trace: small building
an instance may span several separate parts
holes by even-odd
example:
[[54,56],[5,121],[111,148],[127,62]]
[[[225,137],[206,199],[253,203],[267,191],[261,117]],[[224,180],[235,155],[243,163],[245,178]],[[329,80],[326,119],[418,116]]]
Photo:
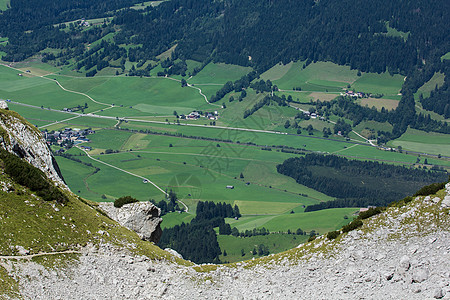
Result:
[[234,189],[234,186],[232,185],[227,185],[226,188],[229,189]]

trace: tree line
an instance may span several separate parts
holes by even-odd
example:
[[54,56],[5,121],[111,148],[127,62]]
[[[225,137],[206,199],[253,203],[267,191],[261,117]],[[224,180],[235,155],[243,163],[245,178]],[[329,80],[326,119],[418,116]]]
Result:
[[190,260],[197,263],[205,263],[209,262],[216,263],[220,263],[219,256],[222,253],[217,240],[217,235],[213,228],[219,227],[219,234],[230,234],[231,230],[230,225],[225,223],[224,218],[239,218],[241,215],[236,204],[233,208],[230,204],[222,203],[215,203],[211,201],[198,201],[196,212],[196,216],[191,222],[187,224],[183,222],[181,225],[177,225],[172,228],[165,228],[158,244],[163,249],[168,247],[177,251],[186,259]]
[[417,186],[445,180],[447,176],[447,172],[436,172],[428,170],[416,169],[369,161],[349,160],[345,158],[333,155],[323,155],[311,153],[301,157],[289,158],[276,167],[279,173],[292,177],[299,183],[339,199],[306,207],[306,211],[337,207],[361,207],[371,205],[381,206],[404,197],[413,191]]

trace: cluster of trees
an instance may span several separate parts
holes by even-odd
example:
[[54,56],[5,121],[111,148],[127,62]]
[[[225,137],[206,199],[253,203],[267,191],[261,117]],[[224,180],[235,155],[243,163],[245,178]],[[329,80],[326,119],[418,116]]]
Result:
[[245,110],[243,116],[244,119],[250,116],[261,108],[266,105],[271,105],[272,101],[276,103],[280,106],[288,106],[287,101],[285,95],[283,95],[280,97],[277,95],[266,95],[263,99],[258,102],[250,109]]
[[290,158],[276,167],[279,173],[292,177],[299,183],[339,199],[308,206],[304,211],[311,211],[335,207],[358,207],[372,205],[380,206],[404,197],[415,190],[416,186],[446,180],[447,172],[436,172],[419,169],[414,169],[375,162],[352,160],[332,155],[308,154],[303,157]]
[[219,256],[222,253],[219,246],[215,232],[209,221],[205,220],[201,222],[192,222],[188,224],[182,223],[181,225],[177,225],[172,228],[165,228],[158,244],[161,248],[170,248],[175,250],[183,256],[183,258],[190,260],[196,263],[206,263],[210,262],[215,263],[220,263]]
[[[56,201],[60,203],[64,203],[68,201],[68,197],[50,181],[43,172],[17,156],[3,149],[0,149],[0,159],[3,161],[5,173],[8,175],[17,183],[28,188],[35,193],[45,201]],[[18,155],[23,157],[23,153],[17,150]]]
[[436,86],[434,90],[430,94],[429,98],[424,98],[421,93],[419,97],[421,103],[424,108],[430,111],[433,111],[445,117],[446,118],[450,118],[450,87],[449,80],[450,82],[450,77],[446,76],[445,79],[444,84],[439,88]]
[[214,263],[220,263],[219,256],[222,252],[217,241],[217,236],[213,228],[219,227],[219,234],[231,234],[231,228],[229,224],[226,224],[224,218],[234,217],[238,219],[241,215],[237,204],[233,207],[229,204],[224,203],[204,202],[200,201],[197,206],[196,217],[188,224],[183,223],[172,228],[163,229],[163,233],[158,245],[162,248],[170,247],[180,253],[184,258],[199,263],[213,262]]
[[170,190],[168,194],[167,201],[166,200],[162,200],[158,202],[156,202],[152,199],[149,201],[151,202],[157,206],[161,210],[161,214],[160,215],[162,216],[170,212],[183,211],[184,211],[184,208],[180,208],[178,201],[177,203],[178,199],[176,193],[171,190]]
[[119,198],[115,199],[114,203],[114,207],[119,208],[126,204],[138,202],[138,200],[137,199],[132,197],[128,195],[129,196],[123,196]]
[[256,81],[256,82],[250,85],[250,87],[254,89],[257,93],[260,92],[270,92],[273,90],[279,90],[275,87],[277,86],[273,86],[271,81],[269,80],[265,81],[263,80],[259,80],[261,81]]
[[[381,2],[358,4],[334,0],[323,2],[304,1],[300,3],[287,1],[261,2],[254,0],[237,1],[229,3],[211,1],[175,0],[141,12],[126,10],[120,12],[115,24],[123,26],[116,39],[132,41],[136,44],[142,44],[143,55],[157,55],[172,46],[171,42],[179,41],[175,51],[176,55],[201,61],[211,57],[217,60],[242,65],[251,65],[261,72],[281,61],[287,63],[293,60],[306,59],[310,61],[329,60],[368,72],[400,71],[407,72],[437,48],[442,52],[447,42],[448,30],[435,30],[431,28],[445,28],[446,20],[445,14],[436,15],[435,12],[445,5],[443,0],[436,1],[429,5],[425,5],[417,1],[392,3],[387,0]],[[390,26],[402,31],[410,33],[407,42],[401,37],[387,36],[386,20]]]
[[72,57],[77,54],[73,53],[77,47],[86,43],[90,43],[107,34],[104,30],[106,28],[99,28],[95,30],[85,30],[81,27],[70,26],[68,31],[64,24],[57,26],[53,25],[60,23],[85,18],[95,18],[111,16],[114,11],[128,6],[139,1],[119,0],[107,0],[109,1],[95,0],[91,1],[85,0],[75,2],[70,0],[54,1],[50,1],[39,0],[35,1],[19,0],[13,0],[10,4],[10,8],[3,12],[0,18],[0,35],[9,38],[9,42],[1,49],[7,53],[2,59],[9,61],[19,61],[31,56],[46,48],[69,49]]
[[[348,135],[352,130],[352,126],[341,119],[338,119],[338,120],[334,126],[334,134],[338,134],[339,132],[344,136],[348,136]],[[328,130],[326,133],[328,134]]]
[[200,200],[197,205],[196,214],[196,220],[209,220],[217,217],[226,218],[240,218],[241,216],[239,208],[236,204],[233,208],[230,204],[224,203],[220,203],[222,202],[216,203],[209,201],[204,202]]
[[252,80],[253,81],[256,77],[257,79],[258,75],[256,71],[251,71],[251,72],[243,76],[239,79],[234,82],[229,81],[225,83],[223,87],[217,91],[215,95],[211,96],[209,101],[211,102],[215,102],[219,101],[227,94],[234,90],[236,92],[241,92],[241,97],[240,95],[239,101],[242,101],[243,97],[244,99],[246,95],[245,89],[249,87]]

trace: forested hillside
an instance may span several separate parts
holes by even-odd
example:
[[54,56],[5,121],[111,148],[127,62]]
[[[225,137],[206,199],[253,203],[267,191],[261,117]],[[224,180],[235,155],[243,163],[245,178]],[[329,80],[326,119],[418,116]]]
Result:
[[276,167],[279,173],[292,177],[299,183],[315,189],[339,199],[334,201],[325,202],[307,207],[306,211],[311,211],[333,207],[372,206],[384,206],[393,201],[407,196],[414,187],[421,186],[435,182],[442,182],[447,180],[448,174],[444,172],[415,169],[375,162],[351,160],[333,155],[308,154],[303,157],[290,158]]

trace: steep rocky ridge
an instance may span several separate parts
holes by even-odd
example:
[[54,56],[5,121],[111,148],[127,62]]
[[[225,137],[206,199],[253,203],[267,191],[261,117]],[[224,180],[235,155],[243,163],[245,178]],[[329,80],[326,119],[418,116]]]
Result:
[[61,173],[54,157],[49,149],[45,140],[37,129],[15,112],[9,111],[6,101],[0,101],[0,146],[11,153],[14,153],[45,173],[55,184],[64,188],[67,188],[63,180]]

